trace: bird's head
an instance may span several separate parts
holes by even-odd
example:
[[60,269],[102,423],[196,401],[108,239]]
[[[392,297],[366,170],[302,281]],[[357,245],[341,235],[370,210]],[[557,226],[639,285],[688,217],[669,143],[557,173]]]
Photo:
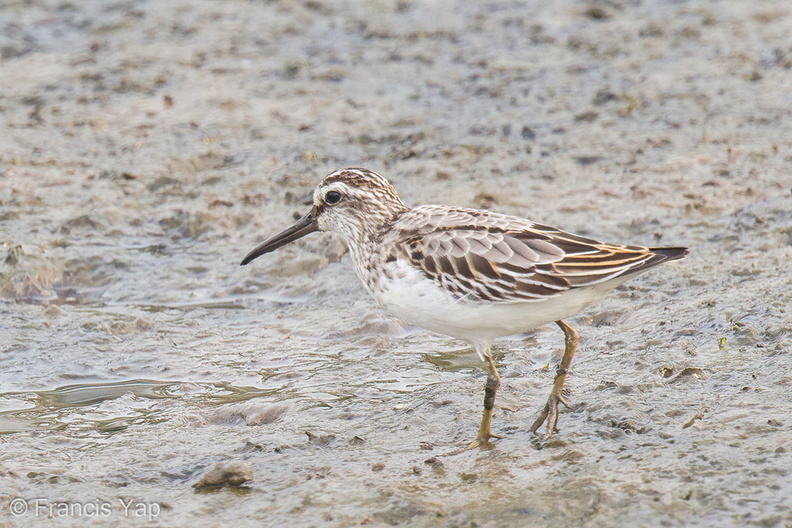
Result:
[[328,231],[338,233],[348,242],[375,235],[386,226],[399,214],[407,209],[387,180],[375,172],[365,169],[348,168],[336,171],[326,176],[314,191],[312,209],[292,226],[259,245],[244,258],[240,265],[245,265],[260,256],[273,251],[314,231]]

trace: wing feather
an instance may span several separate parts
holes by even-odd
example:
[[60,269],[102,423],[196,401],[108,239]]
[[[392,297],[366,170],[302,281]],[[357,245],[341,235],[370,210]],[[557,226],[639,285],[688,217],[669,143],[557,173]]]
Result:
[[511,259],[514,253],[507,243],[503,239],[502,235],[498,233],[499,240],[493,243],[492,246],[483,256],[495,264],[506,263]]
[[428,277],[463,298],[471,300],[503,302],[538,301],[559,295],[570,289],[592,286],[623,276],[639,272],[669,259],[681,258],[686,252],[681,248],[664,249],[608,244],[516,217],[468,209],[456,209],[439,206],[423,206],[405,213],[396,225],[404,256]]

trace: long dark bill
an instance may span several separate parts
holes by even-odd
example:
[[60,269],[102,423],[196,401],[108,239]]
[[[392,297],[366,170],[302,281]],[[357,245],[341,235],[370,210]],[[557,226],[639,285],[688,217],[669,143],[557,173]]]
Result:
[[317,212],[315,207],[310,212],[297,221],[294,225],[277,235],[262,243],[245,256],[240,265],[245,265],[262,255],[273,251],[289,243],[318,230],[316,218]]

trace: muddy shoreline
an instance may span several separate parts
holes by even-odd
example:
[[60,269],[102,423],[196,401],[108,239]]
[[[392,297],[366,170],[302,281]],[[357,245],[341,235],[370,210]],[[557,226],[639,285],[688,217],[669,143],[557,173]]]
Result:
[[[398,2],[131,2],[37,0],[5,3],[0,9],[0,300],[0,526],[82,526],[255,526],[633,526],[792,527],[792,443],[790,269],[792,258],[792,107],[790,103],[792,7],[778,2]],[[571,321],[582,337],[568,383],[573,410],[562,413],[556,438],[542,447],[527,430],[546,399],[564,339],[555,326],[498,341],[500,388],[492,430],[504,436],[492,449],[443,458],[444,444],[469,440],[477,427],[485,372],[462,343],[406,326],[382,313],[356,280],[340,239],[318,234],[240,269],[244,253],[306,212],[303,201],[326,173],[344,166],[365,166],[389,178],[407,204],[442,203],[493,209],[612,242],[691,247],[691,256],[635,279]],[[192,489],[201,476],[220,463],[242,463],[254,476],[243,488]]]

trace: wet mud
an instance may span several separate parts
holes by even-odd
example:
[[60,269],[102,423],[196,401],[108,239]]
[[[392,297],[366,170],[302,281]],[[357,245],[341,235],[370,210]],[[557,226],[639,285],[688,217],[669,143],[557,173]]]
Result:
[[[18,0],[0,8],[0,527],[45,526],[567,526],[792,526],[792,334],[792,91],[792,4],[758,1],[526,2],[106,1]],[[239,261],[250,249],[306,212],[303,203],[324,174],[344,166],[365,166],[389,177],[407,204],[438,203],[490,208],[612,242],[691,247],[690,256],[634,279],[569,322],[581,333],[580,347],[567,382],[572,409],[561,413],[558,433],[544,444],[528,431],[549,393],[564,337],[555,326],[499,340],[496,360],[502,377],[492,429],[503,437],[489,449],[442,456],[477,432],[486,374],[475,354],[459,342],[407,326],[382,313],[357,282],[340,239],[318,233],[240,269]]]

